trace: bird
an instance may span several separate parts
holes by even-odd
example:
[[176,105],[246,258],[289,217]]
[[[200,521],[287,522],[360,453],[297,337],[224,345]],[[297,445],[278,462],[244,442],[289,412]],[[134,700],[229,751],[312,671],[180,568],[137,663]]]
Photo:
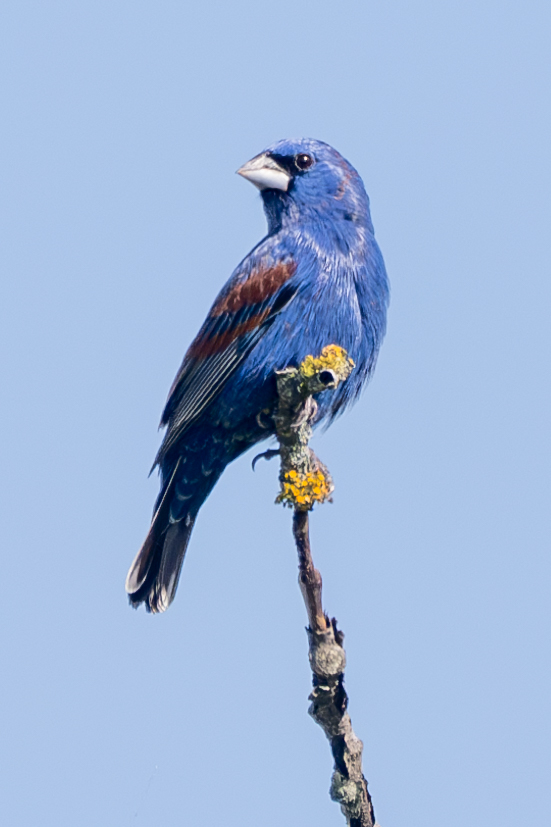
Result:
[[277,402],[275,371],[298,366],[310,354],[317,356],[327,344],[335,344],[345,349],[356,365],[352,375],[333,392],[319,395],[315,425],[328,425],[357,399],[373,372],[385,332],[390,288],[383,258],[374,236],[368,197],[359,173],[338,151],[320,140],[304,138],[278,140],[236,171],[259,189],[267,221],[267,234],[239,264],[214,301],[202,327],[188,349],[168,395],[160,425],[167,428],[154,463],[160,474],[160,487],[149,532],[127,574],[126,589],[131,606],[143,604],[150,613],[165,612],[175,597],[183,561],[198,513],[227,465],[254,445],[274,435],[275,428],[270,416]]

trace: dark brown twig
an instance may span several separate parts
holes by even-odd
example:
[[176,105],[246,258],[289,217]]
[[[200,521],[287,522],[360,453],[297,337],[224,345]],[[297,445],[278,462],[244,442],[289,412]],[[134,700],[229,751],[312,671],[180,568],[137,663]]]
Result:
[[279,373],[277,379],[279,406],[274,418],[280,447],[281,461],[279,501],[294,507],[293,532],[299,557],[299,583],[308,616],[309,659],[313,675],[313,690],[309,697],[311,703],[309,714],[322,728],[330,743],[335,765],[330,790],[330,797],[340,805],[349,827],[376,827],[373,806],[362,770],[362,742],[355,734],[347,711],[348,697],[344,688],[344,670],[346,658],[343,646],[344,634],[338,630],[336,620],[329,620],[322,607],[322,579],[312,560],[309,535],[309,512],[315,502],[327,501],[334,488],[329,473],[308,446],[311,433],[310,423],[315,415],[316,407],[312,394],[336,387],[347,378],[353,366],[342,349],[330,345],[317,360],[309,356],[298,369],[288,369]]
[[314,566],[311,553],[309,534],[309,515],[307,511],[295,509],[293,516],[293,532],[297,548],[299,561],[299,584],[306,608],[309,622],[309,628],[315,632],[324,632],[327,628],[328,622],[322,607],[322,599],[321,595],[322,581],[320,573]]

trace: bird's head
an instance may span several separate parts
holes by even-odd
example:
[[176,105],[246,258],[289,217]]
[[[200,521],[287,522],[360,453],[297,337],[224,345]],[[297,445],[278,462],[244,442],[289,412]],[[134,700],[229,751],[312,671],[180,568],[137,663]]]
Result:
[[369,202],[361,178],[354,168],[334,149],[326,143],[311,139],[285,139],[274,144],[240,168],[237,173],[253,183],[261,192],[270,224],[276,227],[286,215],[297,221],[330,221],[343,220],[356,223],[370,229]]

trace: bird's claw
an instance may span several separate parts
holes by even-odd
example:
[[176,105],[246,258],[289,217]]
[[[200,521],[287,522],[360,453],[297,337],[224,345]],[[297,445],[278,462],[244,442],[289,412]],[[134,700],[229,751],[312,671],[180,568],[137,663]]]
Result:
[[280,449],[269,449],[255,456],[252,462],[252,469],[254,472],[256,463],[260,459],[271,460],[276,456],[280,456]]

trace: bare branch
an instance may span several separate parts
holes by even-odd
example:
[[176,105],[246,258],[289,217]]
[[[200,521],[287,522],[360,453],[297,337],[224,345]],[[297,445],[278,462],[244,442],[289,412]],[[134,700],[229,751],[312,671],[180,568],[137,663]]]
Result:
[[347,711],[348,699],[344,686],[345,652],[343,646],[344,635],[338,628],[334,618],[330,621],[322,607],[322,579],[312,560],[309,535],[309,512],[315,503],[329,500],[334,487],[328,470],[318,459],[308,445],[312,432],[310,424],[318,408],[312,395],[335,388],[348,377],[354,365],[342,348],[330,344],[318,358],[307,357],[298,369],[290,368],[277,373],[279,404],[274,417],[281,458],[280,480],[281,490],[276,501],[294,507],[293,530],[299,558],[299,583],[308,617],[309,660],[313,675],[313,688],[309,713],[324,731],[330,743],[334,761],[334,768],[330,791],[331,798],[340,804],[349,827],[376,827],[373,806],[361,765],[363,744],[355,734]]
[[325,632],[329,625],[322,606],[322,581],[320,573],[314,566],[311,552],[309,534],[309,512],[296,509],[293,516],[293,532],[297,548],[299,560],[299,584],[306,608],[309,622],[309,629],[315,633]]

